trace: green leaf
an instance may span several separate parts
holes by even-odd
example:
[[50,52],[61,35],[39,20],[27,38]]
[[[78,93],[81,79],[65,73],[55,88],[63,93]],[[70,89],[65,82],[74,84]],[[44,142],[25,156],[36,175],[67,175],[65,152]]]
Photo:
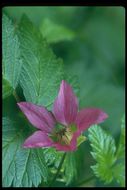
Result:
[[122,163],[119,163],[114,167],[112,171],[113,171],[113,175],[117,182],[118,183],[123,187],[125,187],[125,162],[120,162]]
[[[64,153],[56,150],[55,148],[48,148],[44,149],[44,155],[46,163],[50,172],[50,174],[48,178],[48,181],[52,181],[52,180],[54,176],[57,172],[57,170],[59,166],[61,159]],[[60,177],[62,174],[64,169],[62,168],[60,172]],[[62,177],[59,179],[59,181],[64,178]]]
[[77,172],[76,161],[75,156],[73,152],[69,152],[68,154],[67,152],[66,159],[63,166],[64,168],[64,172],[65,174],[64,179],[66,183],[66,185],[70,184],[74,178],[78,177],[77,176]]
[[[93,150],[91,153],[94,159],[96,160],[97,164],[91,167],[94,172],[94,174],[106,183],[109,183],[115,180],[122,186],[125,186],[125,157],[124,159],[120,159],[122,158],[117,155],[119,155],[117,151],[116,153],[116,148],[114,139],[108,134],[98,126],[96,125],[89,129],[89,134],[88,136],[91,143],[92,149]],[[121,143],[123,143],[123,139],[122,135],[124,134],[121,134],[120,144]],[[123,117],[122,124],[122,129],[124,129],[124,119]],[[124,151],[122,147],[122,151],[118,151],[120,152]],[[119,147],[120,147],[121,150],[121,144]]]
[[[66,183],[66,185],[69,185],[72,181],[73,180],[77,177],[77,166],[75,154],[74,152],[68,152],[65,158],[62,168],[61,167],[60,173],[58,177],[57,181],[60,181]],[[56,149],[50,148],[48,148],[44,150],[44,154],[46,162],[46,163],[50,169],[51,173],[54,174],[57,172],[57,169],[60,163],[62,157],[64,153],[59,151],[54,150]],[[52,181],[52,176],[51,179]],[[50,176],[49,177],[50,179]]]
[[7,80],[8,80],[11,86],[15,89],[19,81],[20,74],[22,63],[20,55],[20,45],[18,37],[15,31],[15,27],[10,19],[4,14],[3,13],[2,20],[2,64],[3,62],[2,69],[3,77]]
[[56,57],[46,42],[43,38],[41,34],[26,16],[23,16],[21,20],[19,28],[20,30],[19,35],[21,43],[23,60],[24,61],[20,81],[26,100],[37,104],[41,104],[45,106],[49,106],[53,103],[55,98],[57,94],[60,83],[63,78],[63,64],[61,59],[57,59]]
[[[50,168],[50,166],[56,168],[58,168],[62,155],[63,157],[63,152],[56,151],[56,149],[54,148],[46,148],[44,151],[45,161],[46,159],[46,163]],[[53,170],[54,172],[54,169]]]
[[37,187],[42,180],[47,181],[48,175],[43,153],[42,149],[36,150],[38,149],[26,149],[22,148],[22,145],[25,139],[28,135],[25,129],[21,124],[14,122],[12,122],[9,118],[5,117],[3,119],[3,135],[2,133],[3,141],[3,152],[2,167],[3,165],[2,179],[3,187],[11,187],[9,186],[18,187],[30,187],[34,186]]
[[114,139],[108,134],[98,126],[96,125],[90,128],[89,129],[89,133],[88,137],[91,143],[92,149],[93,150],[91,153],[93,157],[97,162],[97,164],[91,167],[97,177],[99,177],[99,178],[107,183],[110,183],[113,179],[113,172],[112,167],[114,164],[116,160],[115,154],[116,148]]
[[10,84],[7,80],[3,78],[2,81],[2,98],[4,99],[11,95],[13,91],[13,89]]
[[84,140],[85,142],[87,138],[85,136],[81,135],[77,138],[77,146],[78,146],[84,142]]
[[125,186],[125,115],[123,115],[121,123],[121,134],[119,143],[116,154],[118,162],[118,166],[117,164],[115,171],[114,169],[114,177],[116,178],[117,182],[121,184],[121,186]]
[[57,24],[46,18],[47,19],[44,19],[40,27],[40,30],[43,35],[47,40],[50,43],[55,43],[66,40],[72,40],[75,36],[74,32],[64,26],[60,25]]
[[117,152],[117,157],[120,158],[125,158],[125,114],[122,118],[121,127],[121,133],[120,140]]

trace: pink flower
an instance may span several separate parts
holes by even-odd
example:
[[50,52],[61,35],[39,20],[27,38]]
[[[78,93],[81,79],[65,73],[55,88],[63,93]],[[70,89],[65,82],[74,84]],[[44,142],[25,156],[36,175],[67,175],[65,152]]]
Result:
[[17,104],[20,108],[32,125],[39,129],[38,131],[34,132],[31,136],[26,139],[23,146],[26,148],[47,147],[55,147],[57,150],[62,151],[72,151],[76,150],[77,146],[77,138],[81,135],[83,131],[90,127],[91,125],[100,123],[102,122],[108,117],[106,113],[105,114],[102,110],[95,108],[89,108],[83,109],[78,112],[78,103],[77,98],[74,94],[72,89],[70,85],[68,84],[63,80],[61,83],[59,92],[53,106],[53,113],[49,112],[45,107],[32,104],[33,103],[25,102],[21,102]]

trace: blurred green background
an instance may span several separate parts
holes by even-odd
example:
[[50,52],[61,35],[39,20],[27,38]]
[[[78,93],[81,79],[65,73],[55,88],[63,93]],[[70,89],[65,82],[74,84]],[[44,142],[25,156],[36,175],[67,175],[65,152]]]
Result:
[[[5,7],[4,10],[17,24],[24,12],[38,28],[40,28],[44,20],[48,18],[51,21],[59,25],[62,25],[69,29],[75,33],[75,37],[71,40],[64,40],[57,43],[52,43],[51,45],[54,51],[57,56],[62,58],[64,62],[65,67],[65,71],[68,75],[71,74],[78,76],[80,91],[80,103],[80,108],[87,107],[95,107],[102,108],[107,114],[108,112],[109,117],[101,126],[115,137],[117,143],[118,143],[120,132],[120,121],[125,109],[124,105],[125,101],[124,95],[125,95],[124,81],[125,67],[125,9],[122,7],[98,7],[94,6],[76,7],[44,7]],[[92,172],[89,166],[94,163],[92,158],[89,152],[90,148],[88,140],[87,142],[82,144],[78,151],[81,158],[82,156],[82,163],[80,158],[81,165],[78,174],[78,178],[83,179],[89,177],[92,173]],[[95,181],[91,181],[91,182],[85,186],[95,186]],[[98,180],[96,186],[103,186]],[[85,132],[86,137],[88,132]],[[113,187],[117,184],[112,184]]]

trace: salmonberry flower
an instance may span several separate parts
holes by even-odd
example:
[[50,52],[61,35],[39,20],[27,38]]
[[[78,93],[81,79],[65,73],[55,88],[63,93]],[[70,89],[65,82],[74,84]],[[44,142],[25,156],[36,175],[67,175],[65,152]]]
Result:
[[26,139],[23,145],[25,148],[48,147],[55,147],[57,150],[62,151],[72,151],[76,150],[77,146],[77,140],[84,130],[85,130],[91,126],[91,125],[100,123],[102,122],[108,117],[106,113],[105,114],[102,110],[95,108],[88,108],[78,111],[78,103],[77,98],[74,94],[72,89],[70,85],[68,84],[63,80],[61,83],[59,92],[57,97],[54,103],[52,112],[49,112],[45,107],[36,105],[28,102],[22,102],[18,103],[18,105],[29,121],[32,125],[39,129],[38,131],[34,132],[31,136]]

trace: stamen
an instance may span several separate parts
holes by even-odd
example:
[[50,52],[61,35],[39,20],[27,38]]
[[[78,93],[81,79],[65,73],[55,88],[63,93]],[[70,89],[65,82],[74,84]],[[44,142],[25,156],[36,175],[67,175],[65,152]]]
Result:
[[65,144],[69,145],[70,144],[70,140],[68,139],[66,135],[64,135],[63,137],[62,135],[62,140]]
[[53,141],[58,142],[64,145],[69,145],[72,139],[73,135],[73,131],[72,126],[70,127],[68,127],[57,125],[57,128],[55,129],[54,130],[50,136],[51,137]]

